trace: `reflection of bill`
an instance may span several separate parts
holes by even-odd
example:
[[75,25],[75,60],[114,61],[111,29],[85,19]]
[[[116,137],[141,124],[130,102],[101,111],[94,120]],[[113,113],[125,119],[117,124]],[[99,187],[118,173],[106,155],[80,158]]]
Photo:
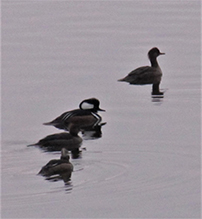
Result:
[[88,140],[100,138],[102,137],[102,130],[101,132],[102,126],[103,126],[107,123],[105,122],[106,123],[102,123],[95,126],[90,126],[82,129],[81,132],[82,130],[83,139]]

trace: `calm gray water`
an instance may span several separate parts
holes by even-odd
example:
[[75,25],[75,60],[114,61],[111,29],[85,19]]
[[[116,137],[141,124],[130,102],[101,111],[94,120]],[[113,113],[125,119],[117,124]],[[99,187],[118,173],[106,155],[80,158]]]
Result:
[[[200,218],[201,206],[200,158],[201,154],[200,107],[201,103],[200,88],[200,39],[200,0],[174,1],[150,0],[116,1],[2,1],[2,145],[1,149],[2,169],[1,179],[2,183],[1,198],[2,203],[1,218]],[[71,184],[65,187],[63,181],[51,182],[36,174],[49,160],[59,158],[59,153],[43,152],[39,148],[26,146],[50,134],[60,132],[57,128],[44,126],[41,123],[49,121],[66,111],[77,108],[82,99],[97,97],[106,111],[100,113],[106,125],[102,127],[102,138],[91,140],[83,140],[83,150],[81,159],[71,159],[74,166]],[[150,64],[147,58],[147,51],[155,45],[167,55],[157,58],[164,74],[160,88],[166,91],[163,99],[151,99],[151,86],[131,86],[116,81],[139,66]]]

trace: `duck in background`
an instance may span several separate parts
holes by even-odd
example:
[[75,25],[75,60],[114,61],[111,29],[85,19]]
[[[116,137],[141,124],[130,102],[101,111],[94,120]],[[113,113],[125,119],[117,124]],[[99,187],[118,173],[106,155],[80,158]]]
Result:
[[72,110],[64,113],[52,121],[51,122],[43,123],[45,125],[51,125],[59,129],[69,130],[69,124],[74,124],[81,128],[81,129],[98,125],[101,122],[102,118],[96,113],[99,111],[106,111],[104,110],[99,108],[100,103],[98,99],[94,98],[89,98],[91,99],[86,99],[81,102],[79,106],[79,109]]
[[37,143],[29,145],[27,146],[38,146],[46,151],[59,151],[63,148],[66,148],[66,150],[71,151],[73,159],[74,158],[78,158],[80,153],[79,149],[81,145],[83,140],[78,134],[80,130],[81,129],[77,126],[73,124],[69,124],[69,132],[65,132],[53,134],[49,135],[44,138],[39,140]]
[[69,160],[70,158],[68,154],[68,151],[64,148],[63,147],[61,151],[61,155],[60,159],[55,159],[51,160],[44,166],[42,168],[39,172],[38,174],[43,176],[46,177],[48,178],[46,179],[52,179],[47,177],[55,176],[58,177],[58,176],[62,178],[65,184],[69,182],[71,180],[71,176],[73,171],[73,167],[72,162],[71,164]]
[[162,76],[162,72],[157,61],[157,57],[160,55],[164,55],[165,53],[160,52],[158,48],[154,47],[148,53],[148,57],[151,63],[151,66],[146,66],[140,67],[134,70],[127,75],[127,76],[117,81],[121,81],[127,82],[130,84],[139,85],[152,84],[152,95],[163,95],[163,92],[160,92],[159,87],[161,80]]

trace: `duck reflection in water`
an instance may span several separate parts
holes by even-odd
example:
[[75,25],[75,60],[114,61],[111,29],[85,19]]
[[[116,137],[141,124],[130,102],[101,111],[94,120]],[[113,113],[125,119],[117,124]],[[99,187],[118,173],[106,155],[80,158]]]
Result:
[[158,48],[154,47],[148,53],[148,57],[151,63],[151,66],[146,66],[140,67],[136,69],[131,72],[125,77],[121,79],[117,80],[120,81],[127,82],[130,84],[139,85],[152,84],[152,95],[163,95],[163,92],[160,92],[159,87],[161,80],[162,76],[162,72],[160,67],[157,61],[157,57],[160,55],[164,55],[166,53],[161,53]]
[[63,148],[66,148],[66,150],[71,151],[72,155],[72,158],[77,158],[79,157],[81,152],[79,149],[81,146],[83,140],[82,139],[78,134],[80,130],[81,129],[77,126],[73,124],[70,124],[69,127],[69,133],[67,132],[58,133],[46,136],[46,137],[38,141],[37,143],[29,145],[27,146],[38,146],[44,150],[47,151],[59,151]]
[[73,166],[70,162],[69,160],[70,158],[68,154],[68,151],[64,148],[63,147],[61,151],[61,155],[60,159],[55,159],[51,160],[44,166],[42,168],[39,172],[38,174],[43,176],[47,178],[46,179],[51,180],[58,181],[56,180],[62,179],[66,185],[71,180],[71,176],[73,171]]
[[153,97],[152,95],[152,100],[150,100],[154,103],[159,105],[163,103],[163,96],[158,96],[160,97],[155,96]]
[[81,131],[83,139],[87,140],[91,140],[99,138],[103,137],[102,136],[102,130],[101,132],[102,126],[103,126],[107,123],[105,122],[106,123],[101,123],[95,126],[91,126],[81,129]]
[[101,116],[96,113],[99,111],[106,111],[104,110],[99,108],[100,103],[98,99],[94,98],[89,98],[91,99],[86,99],[81,102],[79,106],[79,109],[72,110],[64,113],[55,119],[50,122],[44,123],[44,125],[51,125],[59,129],[69,130],[69,124],[74,124],[80,127],[81,129],[98,125],[101,121],[102,120]]

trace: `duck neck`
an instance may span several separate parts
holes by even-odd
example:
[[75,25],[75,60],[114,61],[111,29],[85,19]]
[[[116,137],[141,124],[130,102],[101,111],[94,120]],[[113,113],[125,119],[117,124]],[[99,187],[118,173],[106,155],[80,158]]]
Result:
[[159,66],[157,60],[157,58],[155,57],[150,57],[151,66],[154,67],[158,67]]
[[60,159],[64,161],[69,162],[69,157],[67,156],[61,156],[61,158]]
[[152,89],[152,95],[160,94],[159,88],[159,84],[161,83],[156,83],[158,84],[153,84]]
[[69,131],[72,136],[78,136],[78,134],[79,130],[76,128],[72,128],[74,129],[70,129],[70,131]]

